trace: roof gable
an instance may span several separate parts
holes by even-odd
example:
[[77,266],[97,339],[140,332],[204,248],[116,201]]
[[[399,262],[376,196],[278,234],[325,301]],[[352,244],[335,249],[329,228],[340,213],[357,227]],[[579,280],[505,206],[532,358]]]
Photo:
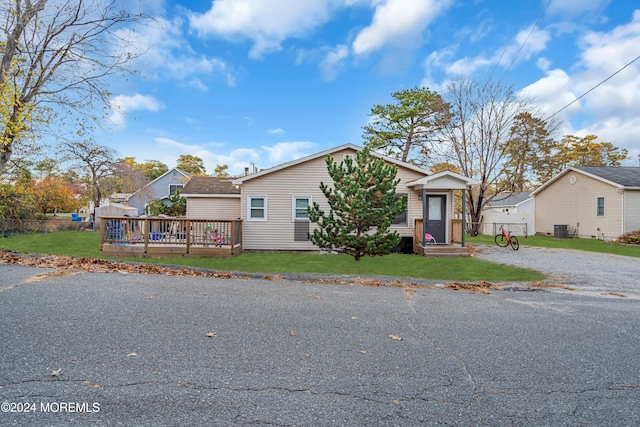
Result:
[[127,200],[136,195],[144,189],[152,186],[156,183],[162,180],[171,173],[175,171],[187,178],[191,177],[189,176],[191,175],[186,172],[185,172],[180,169],[176,168],[172,168],[165,173],[145,185],[136,191],[127,198]]
[[640,189],[640,167],[603,166],[581,166],[577,167],[570,167],[560,172],[531,193],[535,196],[562,177],[572,172],[581,174],[608,184],[614,187],[624,189]]
[[[313,154],[299,159],[278,165],[268,169],[263,170],[259,172],[234,179],[232,184],[241,184],[246,181],[254,179],[288,168],[293,167],[306,162],[320,158],[324,158],[335,153],[349,149],[356,151],[362,151],[363,148],[352,144],[346,144]],[[428,176],[428,171],[409,163],[371,151],[371,154],[399,167],[401,167],[409,169]]]
[[424,177],[414,181],[407,183],[407,186],[416,188],[417,189],[441,189],[445,190],[454,189],[465,189],[470,185],[480,184],[479,181],[451,171],[443,171],[438,173]]

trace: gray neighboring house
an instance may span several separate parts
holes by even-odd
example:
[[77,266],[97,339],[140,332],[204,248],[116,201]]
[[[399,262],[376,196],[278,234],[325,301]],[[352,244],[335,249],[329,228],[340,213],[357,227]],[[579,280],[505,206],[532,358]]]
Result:
[[536,234],[554,236],[565,232],[568,226],[577,237],[613,240],[627,232],[640,229],[640,167],[571,167],[559,173],[533,192],[536,209]]
[[127,199],[126,204],[131,207],[138,208],[138,215],[144,215],[148,204],[152,201],[160,199],[164,200],[167,205],[169,197],[175,194],[177,190],[181,190],[187,183],[191,177],[188,173],[174,167],[167,172],[146,185],[134,193]]

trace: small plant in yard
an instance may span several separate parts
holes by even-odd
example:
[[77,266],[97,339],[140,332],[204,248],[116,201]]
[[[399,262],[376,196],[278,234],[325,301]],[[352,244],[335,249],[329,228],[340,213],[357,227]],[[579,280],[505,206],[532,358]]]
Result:
[[618,237],[617,242],[621,244],[640,245],[640,230],[633,230],[635,231],[628,232]]

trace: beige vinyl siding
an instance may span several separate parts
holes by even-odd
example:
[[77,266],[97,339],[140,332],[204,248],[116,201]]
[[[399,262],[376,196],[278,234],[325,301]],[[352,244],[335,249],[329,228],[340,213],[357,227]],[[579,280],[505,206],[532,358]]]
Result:
[[624,228],[623,232],[628,232],[636,230],[640,230],[640,191],[625,191],[624,195],[625,201],[625,221]]
[[[242,184],[242,198],[241,205],[243,222],[243,249],[248,250],[317,250],[318,248],[308,241],[294,241],[293,196],[308,196],[324,210],[328,212],[328,204],[319,187],[320,181],[330,185],[332,181],[328,174],[324,158],[318,158],[253,179],[249,179]],[[424,176],[414,171],[402,169],[398,174],[402,181],[397,188],[397,193],[409,193],[408,226],[394,226],[393,229],[397,230],[402,236],[413,236],[413,218],[421,216],[421,210],[415,194],[404,184]],[[267,196],[267,221],[252,221],[247,219],[247,200],[248,196]],[[345,150],[332,155],[338,160],[342,160],[345,153],[355,155],[355,151]],[[313,230],[314,224],[309,223],[309,231]]]
[[[608,240],[617,238],[622,228],[622,194],[618,193],[615,187],[611,185],[585,175],[571,171],[560,178],[535,196],[536,216],[536,233],[554,236],[554,225],[568,225],[573,228],[579,223],[579,237],[590,238],[595,237]],[[604,216],[597,216],[597,201],[598,197],[604,197]],[[575,176],[575,184],[570,184],[571,176]]]
[[189,197],[187,205],[187,217],[195,219],[235,219],[240,218],[241,213],[240,204],[240,196],[236,197]]

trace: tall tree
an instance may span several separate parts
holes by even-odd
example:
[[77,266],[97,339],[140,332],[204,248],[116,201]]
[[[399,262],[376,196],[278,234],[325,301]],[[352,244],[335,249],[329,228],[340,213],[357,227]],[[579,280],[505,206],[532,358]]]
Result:
[[397,101],[393,104],[381,105],[374,106],[369,114],[371,121],[364,129],[363,137],[365,141],[365,146],[374,149],[380,149],[387,154],[406,162],[411,161],[417,164],[425,165],[429,151],[429,146],[450,119],[449,106],[444,102],[439,94],[426,88],[415,87],[409,90],[405,90],[393,93],[392,97]]
[[445,159],[456,165],[462,174],[479,180],[481,184],[465,191],[469,215],[473,234],[478,231],[483,208],[490,199],[493,193],[502,190],[499,186],[504,173],[505,149],[510,138],[513,118],[532,109],[530,103],[517,98],[511,87],[489,83],[482,85],[472,80],[458,80],[449,83],[443,97],[451,106],[452,120],[445,126],[444,135],[446,140],[440,147]]
[[0,9],[0,134],[0,172],[5,166],[17,145],[24,141],[32,130],[41,132],[48,128],[53,109],[63,109],[64,113],[57,116],[54,126],[59,127],[63,117],[95,116],[102,106],[108,106],[109,91],[107,85],[108,77],[132,72],[129,64],[136,55],[131,49],[127,49],[129,42],[125,37],[121,37],[123,26],[146,21],[146,15],[125,9],[127,3],[114,0],[12,0],[2,2]]
[[87,186],[90,190],[91,195],[94,202],[94,207],[100,207],[100,202],[107,190],[102,184],[105,178],[109,177],[114,175],[116,160],[116,151],[106,146],[101,146],[90,140],[79,142],[62,142],[60,145],[60,154],[62,159],[71,163],[70,169],[81,171],[87,179]]
[[135,167],[143,171],[146,175],[149,181],[152,181],[169,171],[169,169],[167,165],[157,160],[146,160],[145,163],[140,164],[136,164]]
[[396,187],[400,180],[396,178],[398,168],[371,154],[366,148],[356,154],[355,159],[348,157],[338,164],[330,155],[326,160],[328,172],[333,181],[332,187],[321,181],[320,188],[328,202],[330,211],[326,214],[315,201],[309,211],[309,221],[317,223],[319,227],[309,234],[309,240],[319,248],[349,254],[358,262],[362,257],[388,254],[399,242],[401,238],[397,231],[390,232],[389,228],[396,217],[405,211],[407,202],[406,195],[398,198],[395,193]]
[[192,175],[205,175],[206,171],[203,160],[197,156],[186,154],[188,155],[180,155],[177,161],[177,168]]
[[222,165],[217,165],[214,172],[214,176],[224,178],[226,178],[230,176],[228,172],[228,167],[227,163]]
[[502,187],[508,191],[524,191],[533,185],[536,179],[536,167],[552,160],[550,149],[554,147],[553,141],[550,137],[550,130],[547,122],[533,115],[529,112],[524,112],[514,116],[509,138],[504,147],[505,160],[503,165],[504,173]]

